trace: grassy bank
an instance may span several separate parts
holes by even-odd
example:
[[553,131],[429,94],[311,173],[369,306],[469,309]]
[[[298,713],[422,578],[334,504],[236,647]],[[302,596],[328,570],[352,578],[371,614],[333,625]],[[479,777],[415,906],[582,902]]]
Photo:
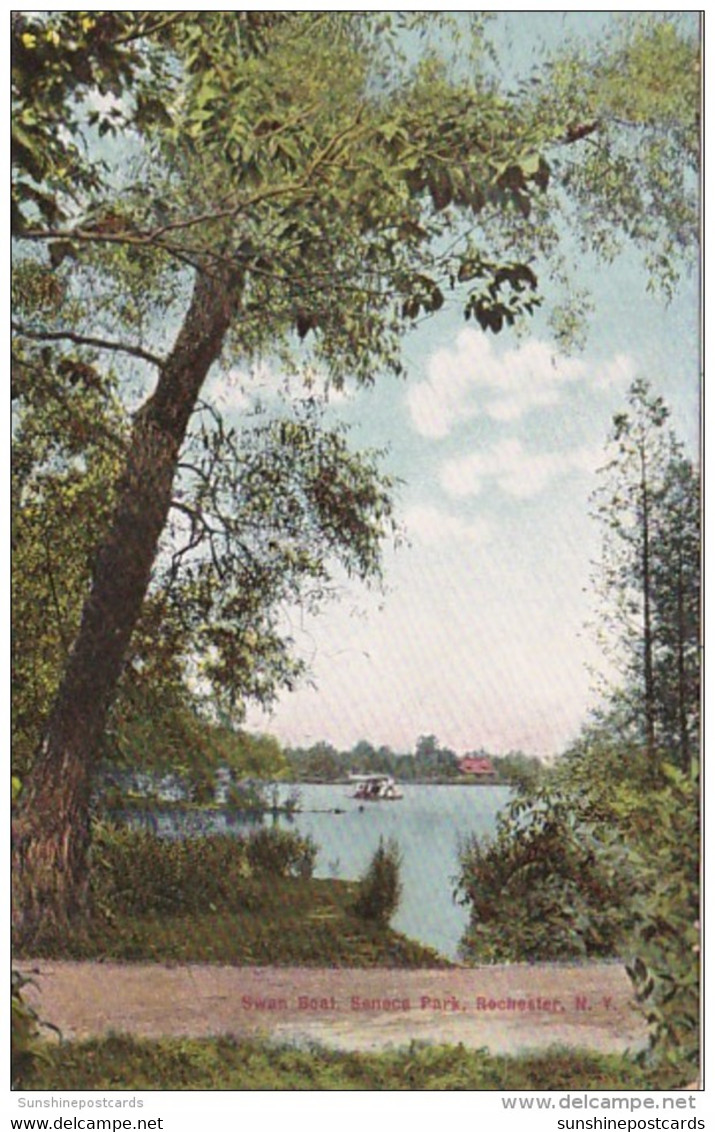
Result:
[[377,1054],[359,1054],[246,1041],[238,1042],[227,1038],[199,1040],[171,1039],[152,1041],[115,1036],[102,1039],[49,1047],[45,1061],[38,1061],[22,1087],[28,1089],[105,1090],[115,1089],[182,1090],[525,1090],[617,1089],[624,1090],[677,1088],[687,1083],[687,1071],[645,1069],[627,1058],[562,1050],[526,1057],[489,1056],[485,1051],[469,1051],[462,1047],[414,1046],[400,1051]]
[[[90,866],[91,911],[69,929],[55,930],[49,924],[30,942],[31,954],[38,958],[175,962],[207,962],[242,965],[446,967],[451,964],[433,950],[391,930],[383,918],[360,909],[357,883],[312,877],[317,847],[308,839],[288,831],[260,829],[248,837],[217,836],[180,839],[159,838],[149,832],[102,825],[96,830]],[[16,946],[17,959],[23,958],[21,939]]]
[[355,916],[351,907],[355,897],[355,884],[329,879],[273,877],[244,881],[240,897],[243,907],[180,913],[163,912],[98,914],[60,939],[49,937],[33,950],[36,957],[75,959],[106,959],[165,962],[207,962],[246,965],[445,967],[451,964],[436,952],[396,932]]

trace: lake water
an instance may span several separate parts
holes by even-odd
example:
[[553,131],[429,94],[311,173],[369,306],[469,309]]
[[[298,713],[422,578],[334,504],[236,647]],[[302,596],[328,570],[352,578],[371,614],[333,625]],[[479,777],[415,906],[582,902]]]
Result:
[[[494,830],[498,811],[506,805],[511,793],[509,787],[494,786],[400,785],[404,796],[400,801],[363,803],[352,798],[350,785],[299,785],[301,810],[289,819],[283,814],[277,818],[280,825],[312,837],[319,847],[315,876],[355,880],[365,871],[381,837],[395,839],[401,850],[403,893],[400,906],[391,923],[395,929],[434,948],[450,958],[456,958],[459,941],[468,919],[468,911],[453,901],[454,880],[458,872],[458,840],[473,833],[486,835]],[[201,815],[176,813],[158,815],[152,823],[160,834],[179,836],[195,832],[243,832],[253,827],[238,816],[219,812]],[[286,798],[292,788],[281,788],[281,797]]]

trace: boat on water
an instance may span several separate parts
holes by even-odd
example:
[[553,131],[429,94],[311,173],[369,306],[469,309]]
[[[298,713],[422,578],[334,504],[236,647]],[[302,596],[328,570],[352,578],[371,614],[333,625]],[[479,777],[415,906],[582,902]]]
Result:
[[403,796],[402,792],[392,777],[386,774],[350,774],[350,780],[357,785],[351,797],[363,801],[387,801],[400,800]]

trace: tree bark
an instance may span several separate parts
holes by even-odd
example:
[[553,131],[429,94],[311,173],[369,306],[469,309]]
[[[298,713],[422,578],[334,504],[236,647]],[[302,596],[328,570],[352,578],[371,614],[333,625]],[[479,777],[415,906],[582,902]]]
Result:
[[686,674],[686,654],[687,640],[685,610],[685,573],[683,556],[680,544],[676,546],[677,562],[676,590],[677,596],[676,624],[677,628],[677,693],[679,748],[681,768],[685,774],[690,774],[691,764],[690,739],[688,721],[688,684]]
[[13,828],[13,927],[17,939],[26,949],[41,934],[60,932],[86,906],[88,878],[89,809],[96,756],[132,634],[148,588],[161,534],[167,520],[178,458],[190,418],[210,366],[219,355],[231,318],[238,279],[229,269],[197,272],[191,302],[171,353],[161,367],[155,391],[136,415],[126,462],[117,490],[117,500],[111,528],[97,556],[91,587],[83,609],[80,626],[33,767],[27,778]]
[[652,616],[651,541],[650,493],[647,472],[645,446],[641,445],[639,454],[641,470],[640,492],[641,498],[641,561],[643,606],[644,692],[644,708],[647,758],[653,782],[657,783],[659,774],[659,764],[656,733],[656,704],[653,656],[654,650]]

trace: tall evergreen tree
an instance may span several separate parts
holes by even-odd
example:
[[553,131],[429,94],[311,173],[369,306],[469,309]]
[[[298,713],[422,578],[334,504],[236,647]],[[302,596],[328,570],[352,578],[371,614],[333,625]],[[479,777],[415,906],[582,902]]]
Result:
[[692,763],[699,753],[700,709],[701,605],[701,554],[700,481],[697,469],[676,449],[666,469],[659,509],[659,520],[652,561],[655,648],[654,675],[658,724],[662,744],[687,774],[691,771]]
[[632,383],[627,396],[628,409],[615,414],[609,441],[611,458],[601,470],[602,481],[594,496],[596,515],[603,528],[602,551],[597,577],[602,599],[603,640],[623,669],[626,701],[630,704],[632,722],[642,737],[652,778],[657,781],[662,757],[689,767],[698,715],[699,563],[699,511],[696,473],[684,456],[682,446],[668,425],[670,413],[661,396],[653,394],[647,381],[639,378]]

